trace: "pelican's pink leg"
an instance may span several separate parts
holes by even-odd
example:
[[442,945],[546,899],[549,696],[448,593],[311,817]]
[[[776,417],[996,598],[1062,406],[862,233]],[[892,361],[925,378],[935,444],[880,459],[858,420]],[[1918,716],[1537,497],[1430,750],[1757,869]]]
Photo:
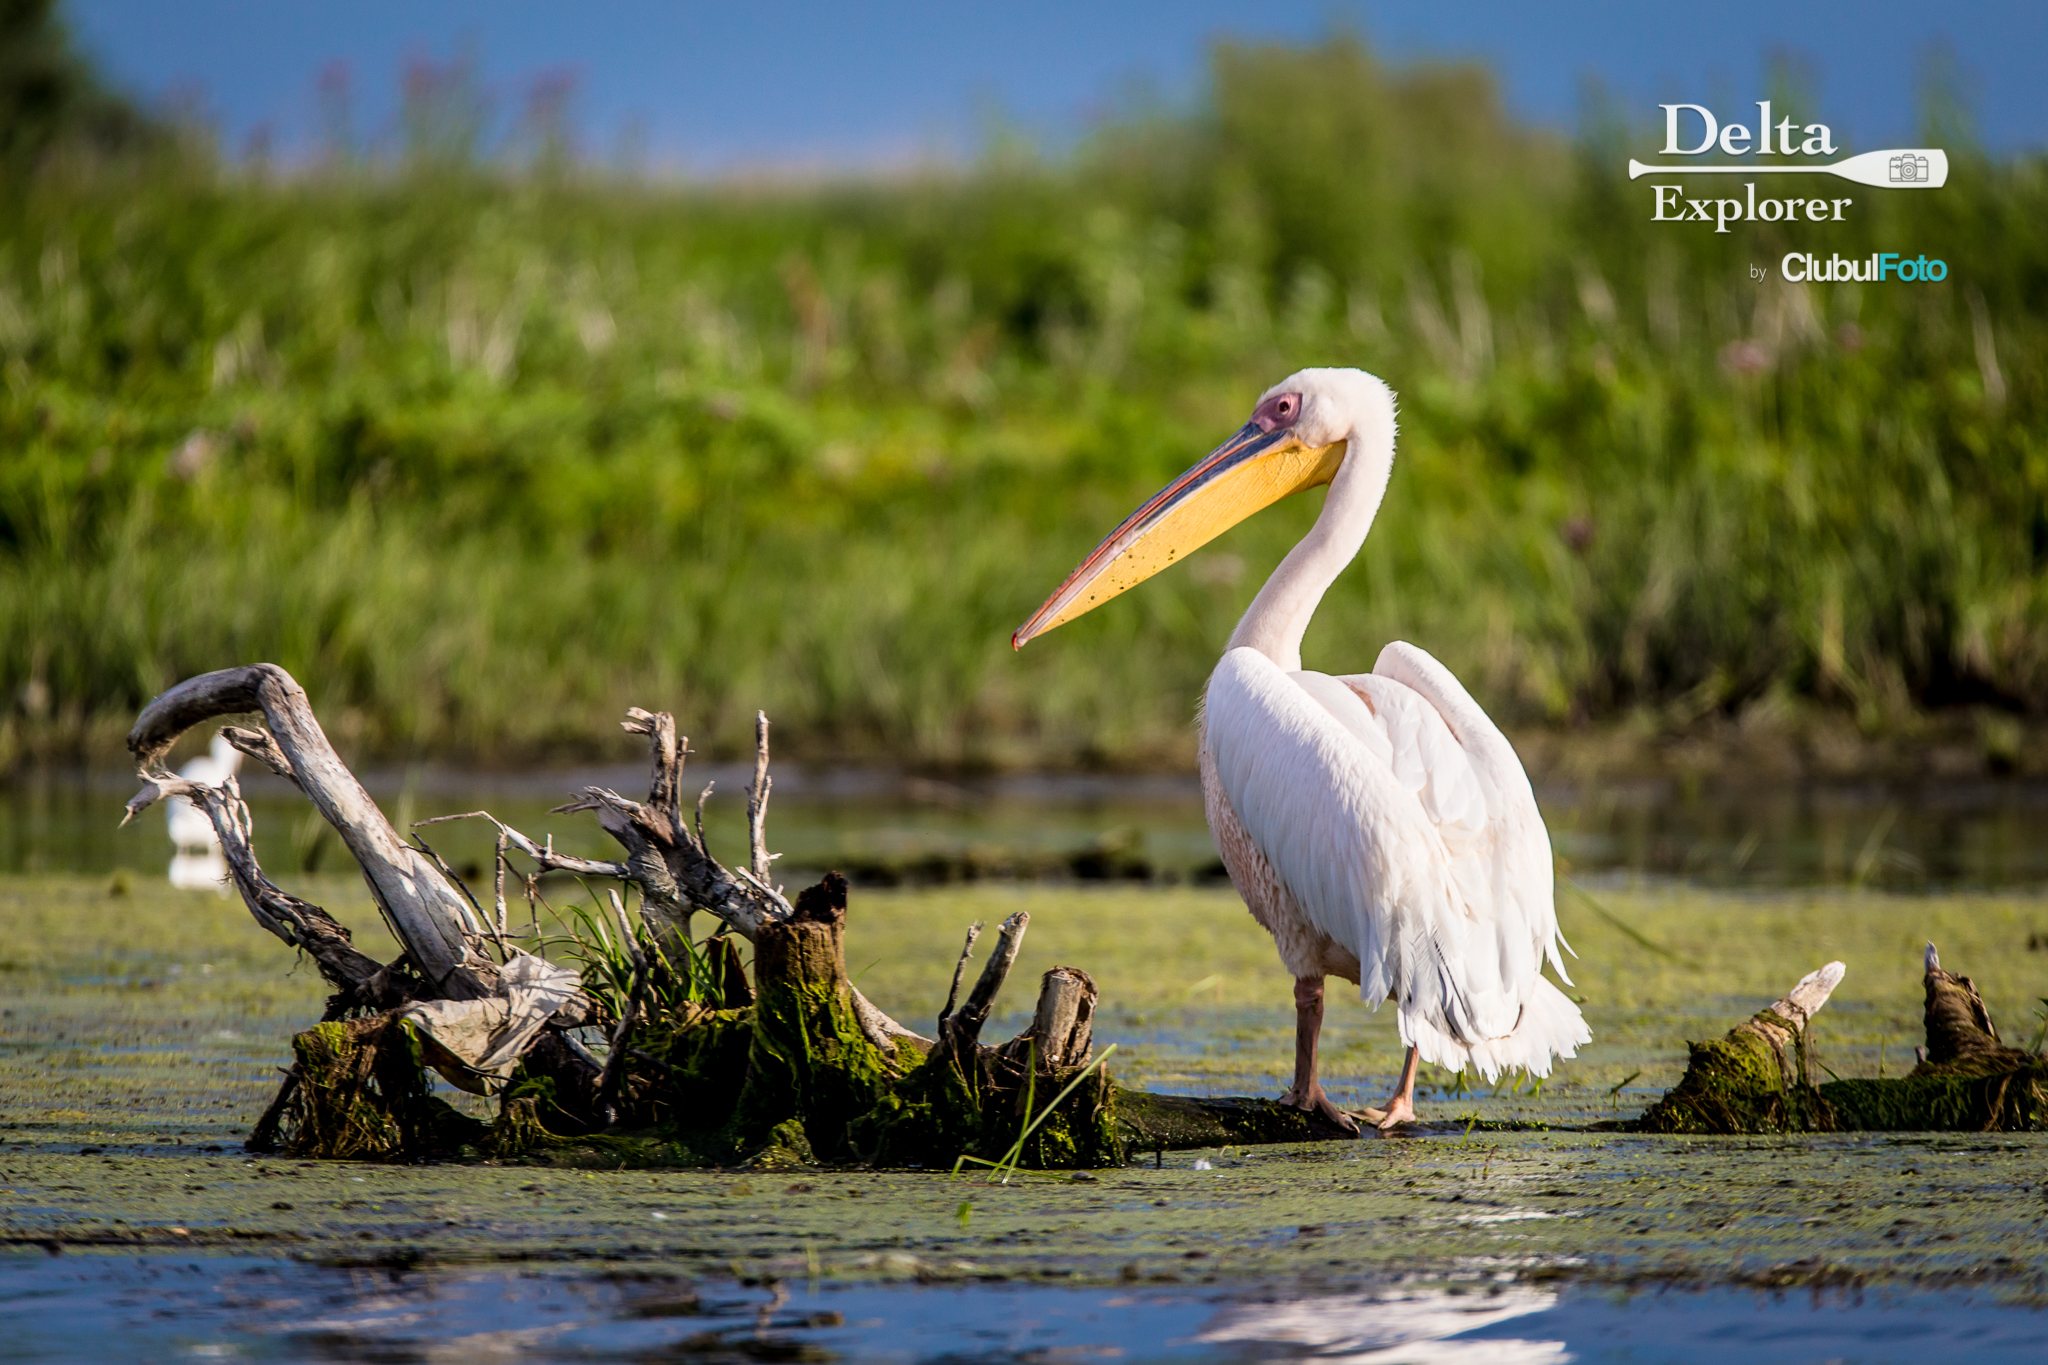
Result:
[[1413,1099],[1418,1067],[1419,1055],[1416,1047],[1411,1046],[1407,1052],[1403,1070],[1396,1092],[1386,1105],[1385,1115],[1377,1125],[1383,1131],[1399,1124],[1416,1122]]
[[1294,1084],[1280,1102],[1316,1114],[1348,1132],[1357,1132],[1356,1123],[1335,1106],[1322,1089],[1316,1076],[1317,1049],[1323,1015],[1324,977],[1297,977],[1294,988],[1297,1017],[1296,1039],[1297,1049]]

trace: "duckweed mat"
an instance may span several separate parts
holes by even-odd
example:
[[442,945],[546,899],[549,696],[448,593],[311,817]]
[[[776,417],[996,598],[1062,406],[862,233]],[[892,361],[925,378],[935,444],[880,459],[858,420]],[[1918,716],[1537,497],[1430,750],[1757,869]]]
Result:
[[[1711,1037],[1785,988],[1788,964],[1844,958],[1850,975],[1815,1024],[1814,1059],[1842,1077],[1903,1074],[1921,1030],[1915,949],[1927,937],[1967,963],[2008,1034],[2026,1034],[2030,997],[2048,993],[2048,956],[2025,947],[2048,923],[2048,902],[2028,898],[1734,897],[1683,891],[1601,891],[1603,905],[1659,951],[1563,906],[1597,1042],[1538,1094],[1450,1094],[1446,1077],[1421,1095],[1426,1130],[1411,1138],[1170,1154],[1084,1179],[1021,1177],[1006,1185],[917,1171],[655,1172],[251,1160],[238,1147],[289,1057],[288,1038],[316,1019],[324,987],[224,899],[162,892],[133,878],[121,892],[99,880],[20,879],[1,883],[0,1237],[21,1249],[233,1250],[382,1269],[500,1262],[638,1266],[731,1279],[1080,1281],[1143,1286],[1277,1284],[1332,1291],[1399,1272],[1746,1286],[1992,1285],[2001,1296],[2040,1297],[2048,1262],[2048,1139],[2040,1135],[1834,1135],[1780,1139],[1695,1138],[1578,1132],[1489,1133],[1474,1120],[1585,1121],[1629,1117],[1684,1069],[1686,1038]],[[913,1021],[937,1008],[917,997],[949,964],[955,923],[1027,906],[1035,918],[1019,977],[1062,959],[1089,960],[1111,1005],[1097,1021],[1126,1078],[1163,1090],[1276,1093],[1291,1056],[1287,983],[1266,941],[1227,893],[992,888],[865,897],[868,912],[847,935],[850,969],[882,1007]],[[1331,1010],[1332,1073],[1353,1096],[1381,1094],[1399,1060],[1391,1022],[1351,1003]],[[339,912],[352,894],[338,881],[316,888]]]

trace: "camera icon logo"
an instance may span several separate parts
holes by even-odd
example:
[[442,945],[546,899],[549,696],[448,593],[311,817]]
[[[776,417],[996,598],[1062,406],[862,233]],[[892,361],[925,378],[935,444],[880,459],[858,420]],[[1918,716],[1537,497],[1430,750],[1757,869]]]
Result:
[[1907,153],[1890,157],[1888,163],[1889,180],[1895,183],[1908,183],[1925,182],[1930,178],[1928,157]]

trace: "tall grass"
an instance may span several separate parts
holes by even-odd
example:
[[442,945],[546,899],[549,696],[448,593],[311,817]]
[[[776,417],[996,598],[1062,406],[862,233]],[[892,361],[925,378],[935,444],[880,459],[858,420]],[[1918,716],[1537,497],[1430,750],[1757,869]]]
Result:
[[[1849,222],[1818,232],[1652,225],[1647,191],[1620,170],[1636,143],[1598,123],[1574,143],[1513,124],[1476,68],[1383,69],[1352,39],[1308,48],[1222,48],[1200,113],[1120,120],[1059,162],[1000,152],[962,173],[788,189],[640,184],[554,161],[519,170],[444,159],[273,176],[172,150],[115,164],[53,157],[0,208],[0,755],[107,747],[143,700],[185,674],[262,657],[290,668],[341,739],[359,749],[515,760],[606,748],[628,703],[670,707],[702,748],[745,749],[753,709],[767,707],[791,750],[942,765],[1186,764],[1193,700],[1238,611],[1316,510],[1317,494],[1266,512],[1182,566],[1013,657],[1007,634],[1125,511],[1238,423],[1261,388],[1303,364],[1361,364],[1401,393],[1400,457],[1380,525],[1310,633],[1310,663],[1361,670],[1392,636],[1431,648],[1511,722],[1547,724],[1639,713],[1667,726],[1760,706],[1841,708],[1869,731],[1909,728],[1941,707],[2048,708],[2048,438],[2043,428],[2048,177],[2039,158],[1988,161],[1951,136],[1954,177],[1940,193],[1863,193]],[[1940,255],[1952,271],[1942,285],[1755,285],[1745,271],[1794,249]]]

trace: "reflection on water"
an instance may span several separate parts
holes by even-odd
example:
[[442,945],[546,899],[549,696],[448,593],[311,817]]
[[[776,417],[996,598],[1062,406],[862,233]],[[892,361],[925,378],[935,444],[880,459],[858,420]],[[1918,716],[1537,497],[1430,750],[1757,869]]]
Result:
[[[1555,1308],[1557,1293],[1519,1286],[1495,1284],[1488,1293],[1450,1293],[1438,1288],[1234,1306],[1219,1312],[1198,1335],[1200,1342],[1280,1348],[1322,1362],[1429,1362],[1433,1365],[1555,1365],[1575,1358],[1563,1340],[1550,1340],[1538,1324],[1516,1322]],[[1529,1336],[1488,1332],[1513,1323],[1534,1333]]]
[[586,1272],[500,1268],[421,1270],[334,1268],[246,1257],[60,1256],[0,1253],[0,1361],[174,1360],[317,1361],[1007,1361],[1238,1362],[1296,1360],[1382,1365],[1531,1365],[1535,1362],[1912,1362],[1965,1357],[1977,1365],[2040,1360],[2048,1346],[2048,1314],[1960,1294],[1863,1295],[1763,1294],[1740,1290],[1605,1292],[1588,1289],[1537,1289],[1507,1279],[1319,1297],[1257,1297],[1257,1290],[1055,1288],[997,1284],[744,1287],[628,1268]]
[[[1732,886],[1858,884],[1897,890],[2048,885],[2048,785],[1981,781],[1910,787],[1867,785],[1685,791],[1671,782],[1539,790],[1557,852],[1577,875],[1624,872]],[[839,868],[870,885],[1011,877],[1187,880],[1220,875],[1193,779],[1086,776],[1010,777],[951,783],[874,771],[804,771],[792,765],[778,773],[769,829],[788,870]],[[159,875],[173,855],[160,817],[116,829],[133,781],[118,772],[25,772],[0,784],[0,870],[99,873],[123,866]],[[607,844],[589,817],[550,815],[547,809],[590,782],[630,793],[646,785],[638,766],[495,776],[436,769],[368,773],[365,784],[396,821],[486,807],[536,837],[551,832],[564,850],[606,854]],[[281,871],[313,870],[342,862],[339,846],[294,788],[266,774],[246,779],[261,858]],[[690,772],[716,789],[707,811],[714,847],[743,847],[744,770],[706,765]],[[425,832],[457,868],[488,862],[490,842],[485,826],[443,825]]]

